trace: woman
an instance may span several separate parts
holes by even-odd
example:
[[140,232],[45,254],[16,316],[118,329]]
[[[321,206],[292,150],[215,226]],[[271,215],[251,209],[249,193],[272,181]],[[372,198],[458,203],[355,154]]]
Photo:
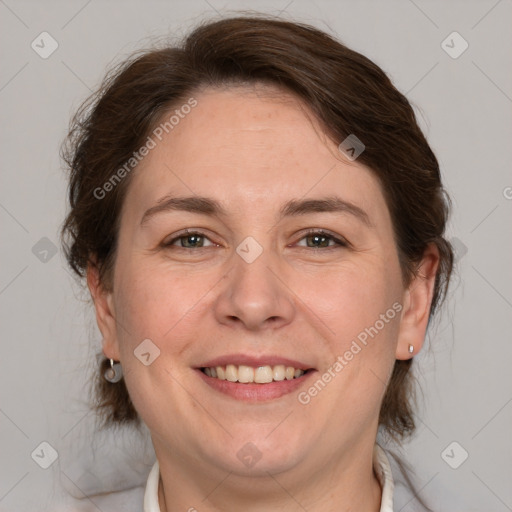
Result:
[[376,64],[312,27],[258,16],[232,18],[204,24],[191,33],[180,47],[149,50],[130,59],[109,75],[96,95],[76,115],[65,154],[70,170],[70,211],[63,229],[69,264],[78,275],[86,277],[103,339],[103,359],[99,374],[97,409],[107,424],[146,423],[158,459],[149,475],[144,500],[145,512],[236,510],[393,511],[393,479],[386,453],[376,442],[378,429],[399,441],[414,431],[411,362],[422,347],[428,323],[446,291],[452,267],[452,249],[443,236],[449,210],[436,159],[417,124],[411,106]]

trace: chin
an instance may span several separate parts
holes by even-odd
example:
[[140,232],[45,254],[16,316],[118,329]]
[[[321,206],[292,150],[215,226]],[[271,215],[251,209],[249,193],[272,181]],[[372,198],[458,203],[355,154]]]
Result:
[[307,447],[305,440],[306,435],[301,435],[297,432],[292,433],[286,430],[279,432],[275,431],[269,434],[272,429],[257,429],[251,436],[247,431],[240,435],[235,436],[224,443],[219,443],[212,452],[212,446],[207,447],[208,457],[213,464],[228,472],[242,476],[268,476],[268,473],[277,474],[293,468],[306,457]]

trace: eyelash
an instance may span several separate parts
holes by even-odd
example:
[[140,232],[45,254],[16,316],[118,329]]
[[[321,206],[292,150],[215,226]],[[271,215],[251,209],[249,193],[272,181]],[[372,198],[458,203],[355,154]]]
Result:
[[[327,231],[320,229],[310,229],[305,232],[299,240],[300,241],[310,236],[315,235],[327,238],[332,241],[337,245],[325,247],[305,247],[303,248],[316,250],[321,249],[335,249],[341,247],[348,247],[349,243],[345,240],[337,237]],[[167,242],[162,243],[163,248],[171,248],[176,241],[192,236],[199,236],[209,239],[205,234],[199,231],[190,231],[186,230],[173,238]],[[186,249],[190,250],[197,249],[204,249],[208,247],[191,248],[176,246],[180,249]]]

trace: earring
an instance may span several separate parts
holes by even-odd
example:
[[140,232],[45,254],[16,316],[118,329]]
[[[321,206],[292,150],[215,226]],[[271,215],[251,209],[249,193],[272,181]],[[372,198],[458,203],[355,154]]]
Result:
[[104,376],[105,380],[111,383],[117,383],[122,379],[123,375],[122,367],[120,362],[114,363],[113,359],[110,359],[110,367],[105,371]]
[[408,348],[408,352],[411,354],[413,354],[414,350],[414,346],[411,344],[409,344]]

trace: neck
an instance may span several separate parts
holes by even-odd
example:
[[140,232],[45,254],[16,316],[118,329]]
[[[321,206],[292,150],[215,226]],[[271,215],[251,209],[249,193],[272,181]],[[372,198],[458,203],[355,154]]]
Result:
[[249,512],[278,510],[285,512],[304,510],[311,512],[376,512],[380,511],[381,495],[381,488],[373,469],[372,461],[373,445],[364,449],[355,448],[343,458],[336,458],[312,472],[312,467],[296,468],[290,471],[273,475],[268,472],[265,476],[249,477],[215,469],[207,472],[195,463],[189,467],[172,460],[163,459],[160,468],[159,498],[160,512],[194,511],[209,512],[218,512],[228,510],[242,510]]

